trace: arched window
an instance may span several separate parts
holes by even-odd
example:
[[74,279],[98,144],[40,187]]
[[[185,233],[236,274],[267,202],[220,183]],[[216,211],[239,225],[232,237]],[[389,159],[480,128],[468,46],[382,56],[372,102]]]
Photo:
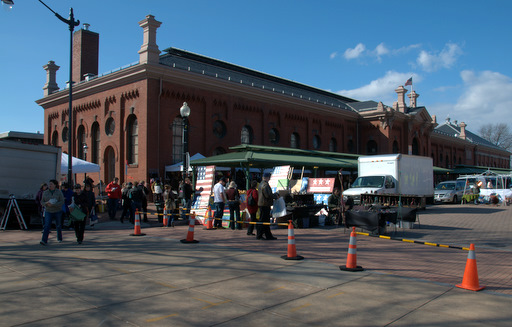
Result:
[[69,130],[67,126],[63,128],[62,133],[62,140],[64,143],[68,141],[68,138],[69,134],[68,136]]
[[99,163],[100,143],[100,127],[98,122],[94,122],[91,128],[91,143],[92,141],[90,148],[91,158],[91,162],[98,164]]
[[78,158],[83,159],[85,159],[84,145],[85,141],[85,129],[83,125],[81,125],[78,127],[77,134],[77,148]]
[[132,114],[128,117],[127,121],[126,132],[126,138],[127,142],[126,146],[127,150],[127,160],[129,164],[138,164],[138,122],[136,116]]
[[372,155],[377,154],[378,149],[377,144],[378,143],[374,140],[369,140],[367,143],[366,151],[367,153],[365,154]]
[[331,139],[329,145],[329,151],[331,152],[335,152],[339,151],[337,149],[337,141],[334,137],[332,138]]
[[275,128],[271,128],[269,132],[269,140],[271,144],[275,144],[274,145],[279,143],[280,137],[279,131]]
[[446,158],[445,165],[446,163],[446,168],[451,168],[449,156],[447,155],[446,154]]
[[172,123],[172,163],[174,164],[179,162],[183,160],[183,120],[181,116],[177,116]]
[[412,154],[415,155],[419,155],[419,145],[418,140],[415,136],[412,141]]
[[246,125],[242,127],[241,134],[241,144],[252,144],[253,142],[253,130],[250,125]]
[[294,132],[293,132],[290,137],[290,147],[293,148],[299,149],[300,147],[300,137],[298,133]]
[[393,141],[392,148],[392,153],[394,154],[398,154],[399,152],[399,148],[398,143],[395,139],[395,141]]
[[115,130],[115,122],[114,118],[110,117],[109,117],[106,122],[105,125],[105,131],[106,135],[110,136],[114,134]]
[[58,132],[56,131],[55,130],[52,134],[51,143],[53,146],[57,146],[58,144]]
[[351,139],[349,139],[347,143],[347,149],[348,153],[355,153],[355,149],[353,140]]
[[221,139],[225,136],[227,132],[227,128],[225,123],[221,120],[216,120],[213,124],[213,131],[214,135]]
[[313,138],[312,143],[313,141],[313,148],[315,149],[319,149],[321,146],[321,140],[320,136],[316,135],[314,135]]

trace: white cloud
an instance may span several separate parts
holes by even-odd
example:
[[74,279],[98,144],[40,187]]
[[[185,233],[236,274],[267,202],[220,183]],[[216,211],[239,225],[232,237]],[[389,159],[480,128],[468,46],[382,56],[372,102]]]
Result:
[[448,68],[452,67],[458,58],[462,54],[462,50],[457,44],[447,43],[441,52],[437,53],[429,53],[423,50],[420,53],[417,59],[417,62],[421,67],[424,71],[431,72],[439,70],[441,68]]
[[435,104],[427,108],[431,114],[438,114],[438,123],[444,123],[444,120],[448,114],[451,119],[466,123],[470,131],[477,133],[481,126],[488,123],[494,124],[504,122],[510,125],[512,110],[512,79],[509,77],[497,72],[487,71],[477,72],[466,70],[460,73],[463,84],[463,92],[455,104]]
[[[394,91],[397,87],[404,84],[413,74],[409,73],[400,73],[393,71],[388,71],[384,76],[372,81],[368,84],[356,89],[348,90],[341,90],[337,92],[338,94],[363,101],[368,100],[381,101],[387,105],[392,105],[392,102],[396,101],[396,94]],[[419,79],[415,74],[413,77],[416,83]]]
[[365,45],[361,43],[358,43],[354,49],[350,48],[345,51],[344,54],[345,59],[349,60],[358,58],[366,49]]
[[338,55],[338,53],[337,52],[333,52],[332,54],[331,52],[330,59],[333,59],[337,57]]

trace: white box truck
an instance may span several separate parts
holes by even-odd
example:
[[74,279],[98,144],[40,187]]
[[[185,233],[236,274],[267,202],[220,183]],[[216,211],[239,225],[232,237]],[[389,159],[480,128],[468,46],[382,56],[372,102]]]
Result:
[[356,204],[360,204],[362,198],[385,196],[388,200],[391,196],[399,197],[403,204],[408,201],[412,201],[424,207],[428,198],[433,198],[434,193],[433,176],[433,166],[432,159],[428,157],[399,154],[386,155],[364,156],[358,158],[358,176],[349,189],[345,190],[343,194],[345,201],[350,197]]
[[[14,195],[27,225],[31,223],[40,224],[37,208],[35,201],[35,197],[42,183],[47,182],[51,179],[59,180],[60,175],[61,157],[61,148],[53,146],[38,144],[27,144],[15,141],[0,140],[0,214],[3,215],[11,195]],[[18,224],[12,209],[9,221]],[[31,218],[36,219],[32,223]]]

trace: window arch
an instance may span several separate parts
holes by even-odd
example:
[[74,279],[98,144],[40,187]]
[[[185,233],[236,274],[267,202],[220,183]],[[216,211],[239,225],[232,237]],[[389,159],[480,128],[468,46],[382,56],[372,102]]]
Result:
[[329,145],[329,151],[332,152],[337,152],[338,148],[337,150],[337,141],[334,137],[332,138],[331,139]]
[[355,153],[355,149],[353,140],[351,139],[349,139],[347,143],[347,147],[348,153]]
[[78,128],[77,133],[77,148],[78,158],[83,159],[85,159],[84,145],[85,141],[85,127],[82,125],[81,124]]
[[51,143],[53,146],[57,146],[58,144],[58,132],[55,130],[52,134]]
[[100,127],[98,122],[94,122],[91,128],[91,143],[90,150],[91,148],[90,154],[91,152],[91,162],[98,164],[99,163],[100,143]]
[[279,131],[275,128],[271,128],[269,132],[269,140],[271,144],[275,144],[274,145],[279,143],[280,137]]
[[397,140],[393,141],[392,148],[392,153],[394,154],[398,154],[399,152],[399,146],[397,141],[395,141]]
[[294,132],[293,132],[290,137],[290,147],[293,148],[299,149],[300,147],[300,137],[298,133]]
[[62,140],[64,143],[68,141],[69,131],[68,127],[67,126],[63,128],[62,133]]
[[377,153],[378,150],[377,143],[375,140],[369,140],[367,143],[366,151],[368,155],[378,154]]
[[313,148],[315,149],[319,149],[321,146],[321,139],[319,135],[314,135],[313,138],[312,142],[313,144]]
[[415,155],[419,155],[419,143],[417,138],[415,136],[412,141],[412,154]]
[[174,164],[179,162],[183,160],[183,120],[181,116],[177,116],[172,123],[172,163]]
[[253,144],[253,139],[254,135],[253,134],[253,130],[251,126],[247,125],[246,125],[242,127],[241,134],[241,144]]
[[127,121],[126,130],[126,138],[127,142],[126,146],[127,150],[127,160],[129,164],[138,164],[138,124],[137,117],[133,114],[128,117]]

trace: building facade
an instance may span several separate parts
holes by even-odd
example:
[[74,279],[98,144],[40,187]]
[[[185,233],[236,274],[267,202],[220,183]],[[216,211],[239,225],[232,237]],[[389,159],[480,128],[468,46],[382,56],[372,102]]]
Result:
[[[505,168],[510,167],[510,153],[499,148],[469,141],[467,137],[448,135],[447,131],[436,131],[436,117],[431,117],[425,107],[416,107],[417,95],[414,91],[407,96],[411,99],[408,106],[405,101],[406,90],[403,86],[397,87],[397,101],[391,107],[372,101],[363,102],[256,71],[175,48],[166,48],[162,54],[156,41],[157,30],[161,23],[149,14],[139,24],[143,30],[143,43],[139,52],[139,62],[98,77],[98,34],[85,29],[75,32],[74,51],[73,90],[73,123],[69,125],[68,90],[60,90],[55,81],[58,66],[51,61],[43,67],[47,73],[47,82],[44,87],[44,97],[36,102],[45,109],[45,143],[60,146],[67,153],[68,142],[72,142],[73,156],[85,159],[84,144],[88,149],[87,160],[102,165],[101,180],[108,181],[117,175],[123,182],[130,179],[141,180],[164,175],[165,166],[182,161],[182,121],[179,110],[185,101],[191,109],[189,135],[190,154],[200,153],[209,156],[227,152],[232,145],[254,144],[358,154],[406,153],[433,157],[435,165],[449,168],[453,164],[461,162],[468,165],[483,163]],[[68,128],[72,128],[72,140],[67,140]]]

